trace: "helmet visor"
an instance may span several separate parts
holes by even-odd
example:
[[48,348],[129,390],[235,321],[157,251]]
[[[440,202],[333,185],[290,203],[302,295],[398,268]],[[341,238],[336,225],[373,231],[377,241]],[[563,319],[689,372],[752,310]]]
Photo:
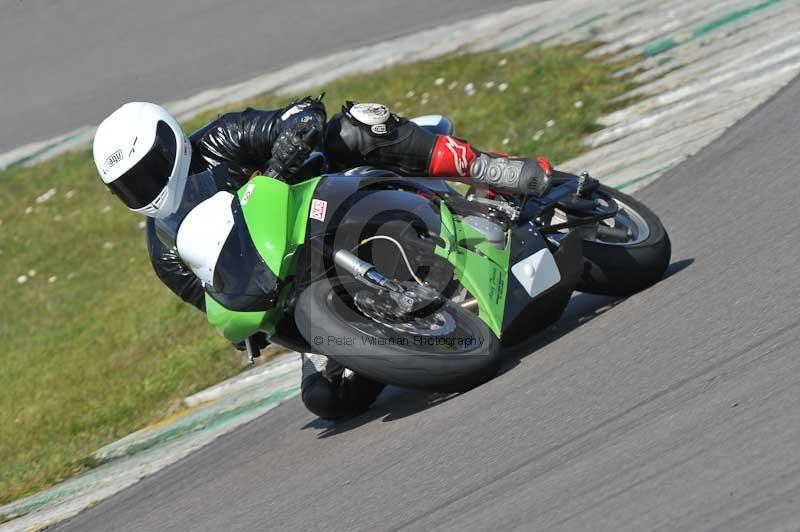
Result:
[[157,198],[167,184],[175,166],[177,151],[177,138],[171,127],[163,121],[159,121],[157,127],[154,143],[146,155],[130,169],[117,179],[107,185],[130,209],[139,209],[147,206]]

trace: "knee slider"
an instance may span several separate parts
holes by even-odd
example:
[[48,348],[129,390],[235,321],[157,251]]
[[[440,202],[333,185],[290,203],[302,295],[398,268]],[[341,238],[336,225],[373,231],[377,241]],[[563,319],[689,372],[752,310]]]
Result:
[[360,126],[363,129],[367,129],[369,134],[380,136],[386,135],[390,129],[396,127],[399,120],[397,116],[391,113],[386,105],[374,103],[355,103],[349,102],[343,109],[344,113],[354,125]]

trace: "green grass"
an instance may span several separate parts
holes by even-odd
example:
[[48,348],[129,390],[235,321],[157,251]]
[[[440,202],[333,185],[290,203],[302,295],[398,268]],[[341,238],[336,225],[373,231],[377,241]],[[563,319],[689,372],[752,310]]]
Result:
[[[99,184],[89,151],[69,154],[31,168],[13,168],[0,173],[0,346],[0,504],[54,484],[93,465],[92,451],[175,410],[181,398],[240,371],[244,359],[210,329],[201,314],[172,295],[155,277],[148,261],[140,217],[126,210]],[[547,154],[556,163],[580,154],[582,136],[593,131],[599,114],[612,110],[608,103],[632,87],[628,79],[614,79],[605,64],[585,59],[586,46],[562,48],[525,48],[508,54],[484,53],[398,66],[379,72],[342,79],[325,87],[329,113],[334,114],[345,99],[383,102],[405,116],[443,112],[455,121],[458,135],[470,139],[477,147],[530,155]],[[266,95],[247,104],[266,108],[286,104],[289,98]],[[216,115],[208,112],[186,125],[191,130]],[[37,198],[52,188],[56,192],[48,199],[37,203]],[[464,91],[468,82],[474,85],[474,95]]]

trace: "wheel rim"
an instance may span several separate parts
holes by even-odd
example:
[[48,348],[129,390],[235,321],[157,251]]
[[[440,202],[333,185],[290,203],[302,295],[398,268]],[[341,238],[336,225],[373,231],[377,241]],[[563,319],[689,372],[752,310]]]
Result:
[[[612,218],[599,222],[607,227],[626,231],[630,236],[624,241],[614,240],[603,238],[597,235],[597,231],[582,231],[582,239],[585,241],[599,243],[605,245],[611,245],[625,247],[635,246],[647,240],[650,235],[650,226],[641,214],[640,214],[631,206],[623,201],[616,198],[612,198],[619,208],[617,214]],[[568,221],[565,214],[557,210],[553,217],[553,223],[558,223]],[[594,228],[597,226],[590,226]]]
[[[623,242],[616,242],[595,237],[593,240],[597,242],[609,245],[626,246],[633,246],[641,243],[648,239],[650,234],[650,229],[649,225],[643,217],[632,207],[619,199],[613,198],[619,207],[619,210],[613,219],[608,220],[608,222],[613,222],[613,227],[619,229],[624,229],[629,231],[631,235],[630,239]],[[593,239],[586,239],[591,241]]]
[[472,351],[484,341],[483,335],[464,320],[458,320],[446,306],[436,310],[428,318],[405,322],[391,322],[381,315],[369,316],[372,312],[365,307],[366,313],[360,309],[353,296],[364,290],[348,290],[343,294],[337,294],[335,290],[330,292],[324,300],[329,311],[350,325],[356,332],[361,334],[364,338],[354,338],[357,343],[363,342],[367,345],[372,345],[369,337],[386,341],[386,345],[396,345],[401,347],[427,353],[442,353],[457,354]]
[[425,316],[408,319],[403,319],[395,313],[387,301],[374,291],[361,290],[353,298],[356,308],[365,316],[382,325],[398,332],[406,333],[417,336],[440,336],[452,333],[455,329],[455,319],[450,312],[441,309]]

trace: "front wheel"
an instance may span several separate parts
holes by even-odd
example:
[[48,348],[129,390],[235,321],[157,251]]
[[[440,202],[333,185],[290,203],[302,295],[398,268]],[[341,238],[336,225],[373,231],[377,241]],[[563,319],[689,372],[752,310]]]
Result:
[[326,279],[313,283],[299,295],[295,311],[296,325],[310,345],[318,347],[320,352],[360,375],[385,383],[403,387],[442,392],[459,392],[468,390],[494,377],[500,367],[500,348],[498,340],[487,326],[473,313],[450,301],[432,306],[426,314],[403,320],[392,316],[388,304],[381,293],[355,280],[331,281]]
[[670,262],[671,244],[665,228],[659,219],[648,207],[631,197],[607,186],[601,185],[595,196],[614,200],[619,206],[619,211],[614,218],[603,222],[596,230],[583,231],[583,248],[584,262],[583,273],[576,289],[583,292],[605,295],[626,296],[642,290],[661,280]]

